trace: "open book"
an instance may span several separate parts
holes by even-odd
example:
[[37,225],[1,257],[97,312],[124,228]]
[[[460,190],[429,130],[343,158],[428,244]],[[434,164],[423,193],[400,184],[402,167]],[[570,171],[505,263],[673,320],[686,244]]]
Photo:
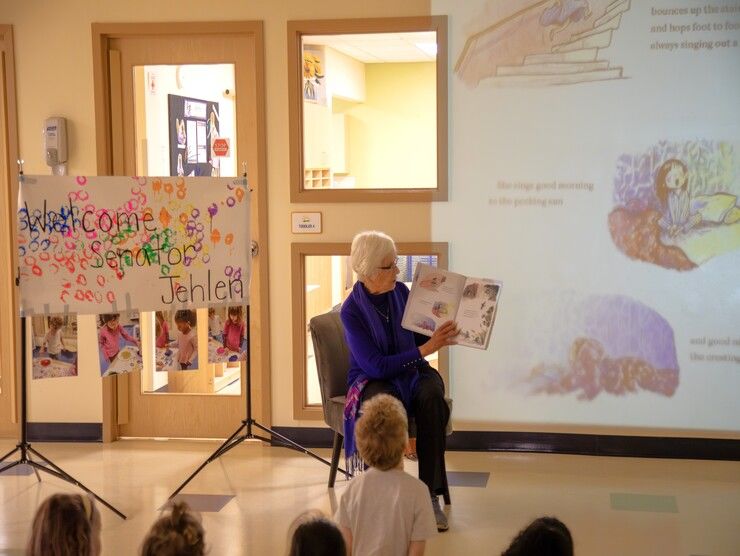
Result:
[[449,320],[455,320],[461,330],[457,338],[457,344],[487,350],[502,289],[502,282],[489,279],[472,278],[420,263],[416,267],[410,292],[402,320],[402,326],[406,329],[430,336],[439,325]]

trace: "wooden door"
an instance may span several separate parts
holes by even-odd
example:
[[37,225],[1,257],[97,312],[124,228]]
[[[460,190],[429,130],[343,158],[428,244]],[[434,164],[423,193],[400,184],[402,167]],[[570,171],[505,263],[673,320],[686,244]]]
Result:
[[[252,416],[269,425],[270,403],[267,303],[266,191],[264,93],[262,24],[257,22],[127,24],[93,24],[95,66],[97,142],[99,174],[136,175],[142,159],[141,146],[137,142],[135,74],[144,66],[168,65],[181,66],[220,64],[234,64],[235,106],[236,137],[232,144],[238,156],[238,173],[242,172],[242,163],[247,162],[251,196],[251,238],[259,244],[259,252],[253,259],[250,293],[250,355],[252,375]],[[241,376],[241,395],[192,394],[194,385],[212,380],[214,372],[192,376],[190,380],[173,377],[172,384],[177,393],[144,393],[141,372],[104,379],[104,437],[112,439],[118,436],[193,437],[223,437],[229,435],[246,415],[245,368],[243,364]]]
[[0,337],[0,437],[17,437],[19,430],[18,422],[17,389],[20,377],[18,352],[19,322],[14,280],[16,273],[16,267],[14,254],[16,250],[15,235],[17,188],[17,135],[12,31],[11,25],[0,25],[0,185],[2,192],[0,199],[0,220],[1,224],[0,239],[0,321],[4,323]]

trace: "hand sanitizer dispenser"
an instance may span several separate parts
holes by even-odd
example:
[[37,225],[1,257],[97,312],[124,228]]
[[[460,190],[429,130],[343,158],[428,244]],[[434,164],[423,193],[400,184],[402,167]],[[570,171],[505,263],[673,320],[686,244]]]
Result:
[[62,165],[67,162],[67,142],[66,119],[62,117],[52,117],[45,120],[44,124],[43,135],[44,151],[46,164],[56,170]]

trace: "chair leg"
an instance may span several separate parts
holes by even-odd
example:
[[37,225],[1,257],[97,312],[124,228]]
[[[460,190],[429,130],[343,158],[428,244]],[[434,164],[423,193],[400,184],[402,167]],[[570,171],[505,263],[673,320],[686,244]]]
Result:
[[330,472],[328,484],[329,489],[334,487],[339,461],[343,444],[343,435],[342,435],[335,431],[332,454]]
[[443,489],[444,487],[443,498],[446,505],[451,505],[451,500],[448,483],[447,475],[446,470],[446,466],[444,466],[443,473]]

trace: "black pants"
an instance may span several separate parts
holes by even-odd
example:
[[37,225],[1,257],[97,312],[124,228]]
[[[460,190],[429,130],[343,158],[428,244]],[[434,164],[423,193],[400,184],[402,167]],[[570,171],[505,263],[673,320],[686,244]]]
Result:
[[[438,372],[430,366],[421,371],[411,402],[417,431],[417,449],[419,473],[419,479],[426,484],[432,494],[442,494],[444,490],[444,478],[446,473],[444,457],[446,441],[445,431],[449,416],[449,408],[444,398],[444,383]],[[368,382],[362,391],[361,403],[382,392],[400,399],[400,395],[393,384],[387,381],[378,380]]]

